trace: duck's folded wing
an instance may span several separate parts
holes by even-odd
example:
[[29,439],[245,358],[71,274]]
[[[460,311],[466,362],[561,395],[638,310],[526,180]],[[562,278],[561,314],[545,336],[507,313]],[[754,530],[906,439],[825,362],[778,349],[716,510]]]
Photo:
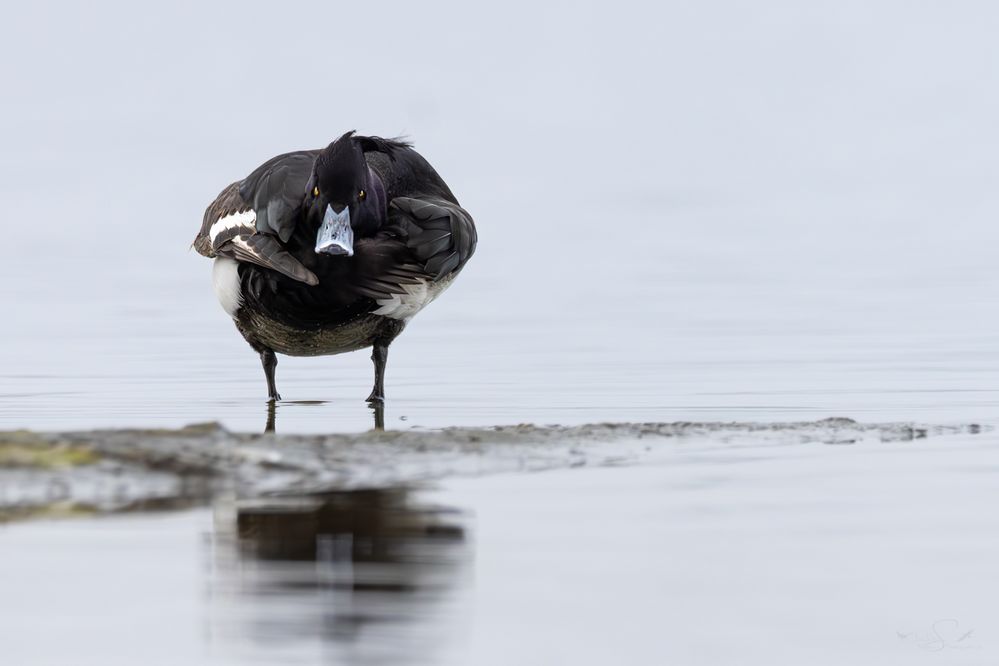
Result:
[[474,223],[469,213],[455,203],[441,199],[400,197],[393,200],[389,207],[389,218],[391,225],[403,228],[407,245],[433,281],[438,281],[459,271],[473,254],[477,243],[477,236]]
[[287,242],[293,233],[305,198],[317,154],[315,150],[290,152],[273,158],[256,169],[239,184],[239,196],[250,205],[256,214],[255,227],[258,232],[276,236],[283,243]]
[[242,183],[233,183],[223,190],[206,210],[200,232],[192,245],[199,253],[207,257],[227,256],[237,260],[256,264],[277,271],[294,279],[313,285],[318,283],[316,276],[285,250],[279,239],[270,233],[258,233],[258,213],[243,197],[240,192]]
[[385,234],[368,242],[358,242],[357,258],[360,262],[356,287],[357,292],[382,304],[382,309],[390,307],[402,296],[415,296],[428,290],[435,292],[434,285],[445,283],[462,269],[474,252],[477,240],[474,223],[469,213],[455,203],[440,198],[416,198],[402,197],[391,200],[388,211],[389,223]]
[[318,278],[314,273],[303,266],[295,257],[285,250],[284,246],[274,237],[268,234],[257,233],[248,235],[235,237],[224,246],[221,252],[237,260],[256,264],[279,272],[295,280],[314,286],[318,284]]

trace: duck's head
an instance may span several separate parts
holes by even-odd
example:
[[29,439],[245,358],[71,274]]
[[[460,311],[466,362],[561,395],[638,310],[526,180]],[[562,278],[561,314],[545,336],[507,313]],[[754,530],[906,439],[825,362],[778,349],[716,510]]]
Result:
[[369,169],[361,147],[354,139],[352,131],[345,134],[321,151],[315,162],[306,197],[309,218],[314,223],[319,221],[315,249],[318,254],[353,256],[355,237],[364,237],[374,234],[380,226],[384,214],[383,189],[376,175]]

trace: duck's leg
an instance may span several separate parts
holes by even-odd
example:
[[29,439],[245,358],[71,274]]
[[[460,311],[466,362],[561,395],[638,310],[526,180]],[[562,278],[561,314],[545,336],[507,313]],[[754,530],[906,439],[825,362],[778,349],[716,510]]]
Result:
[[277,360],[275,352],[269,348],[265,348],[260,351],[260,356],[267,383],[269,400],[273,402],[281,400],[280,396],[276,389],[275,372],[277,365]]
[[388,354],[388,349],[393,340],[401,333],[405,326],[405,322],[386,318],[372,345],[372,360],[374,364],[375,377],[374,386],[366,401],[374,405],[384,403],[385,398],[384,383],[384,377]]
[[271,401],[277,401],[281,400],[281,396],[277,392],[275,380],[275,372],[277,365],[277,360],[275,352],[270,348],[258,341],[247,326],[237,318],[234,317],[233,321],[237,329],[254,351],[259,354],[264,371],[268,389],[268,399]]
[[388,353],[389,342],[378,341],[374,344],[371,358],[374,364],[375,376],[374,386],[370,395],[368,396],[367,401],[371,403],[384,403],[384,376]]

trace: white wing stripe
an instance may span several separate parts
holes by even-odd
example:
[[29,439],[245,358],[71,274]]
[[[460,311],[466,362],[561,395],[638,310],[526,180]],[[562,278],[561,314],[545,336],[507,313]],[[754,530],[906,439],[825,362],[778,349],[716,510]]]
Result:
[[209,231],[209,236],[212,244],[214,247],[216,239],[221,233],[238,228],[246,228],[247,233],[253,233],[255,230],[256,213],[252,210],[249,210],[230,214],[217,220],[211,227]]

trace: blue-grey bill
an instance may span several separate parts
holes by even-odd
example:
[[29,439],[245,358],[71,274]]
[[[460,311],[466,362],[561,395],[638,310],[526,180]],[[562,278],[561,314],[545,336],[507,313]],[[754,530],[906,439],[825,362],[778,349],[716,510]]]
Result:
[[353,256],[353,232],[350,222],[349,208],[345,207],[340,213],[333,212],[332,207],[328,205],[318,233],[315,251],[319,253]]

